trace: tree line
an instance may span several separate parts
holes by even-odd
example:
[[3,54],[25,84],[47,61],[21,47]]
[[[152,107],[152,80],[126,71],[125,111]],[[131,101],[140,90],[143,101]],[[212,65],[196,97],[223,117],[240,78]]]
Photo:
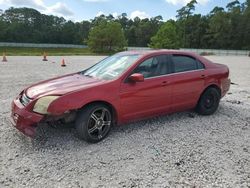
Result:
[[228,49],[250,49],[250,0],[241,3],[237,0],[230,1],[225,8],[221,7],[216,7],[206,15],[196,14],[195,12],[196,0],[192,0],[177,11],[176,20],[163,21],[162,15],[150,18],[141,19],[138,17],[130,19],[125,12],[117,17],[101,15],[91,20],[86,20],[79,22],[68,21],[62,17],[42,14],[37,10],[29,8],[10,8],[4,11],[0,11],[0,41],[5,42],[46,43],[71,44],[87,44],[94,51],[113,51],[118,50],[126,46],[144,47],[149,46],[153,48],[199,48]]

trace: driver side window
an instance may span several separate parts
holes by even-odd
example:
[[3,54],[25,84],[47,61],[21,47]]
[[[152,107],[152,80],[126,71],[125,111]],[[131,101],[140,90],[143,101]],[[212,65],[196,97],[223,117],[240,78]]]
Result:
[[154,77],[164,75],[168,73],[167,56],[165,55],[159,55],[161,56],[156,56],[148,59],[143,62],[137,67],[135,69],[133,72],[134,73],[139,73],[143,75],[145,79],[146,78]]

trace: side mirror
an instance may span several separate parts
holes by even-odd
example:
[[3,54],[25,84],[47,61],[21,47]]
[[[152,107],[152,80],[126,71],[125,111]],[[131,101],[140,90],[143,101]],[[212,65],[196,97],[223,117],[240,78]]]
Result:
[[143,82],[144,80],[144,76],[142,74],[138,73],[136,73],[132,74],[129,78],[129,81],[134,82]]

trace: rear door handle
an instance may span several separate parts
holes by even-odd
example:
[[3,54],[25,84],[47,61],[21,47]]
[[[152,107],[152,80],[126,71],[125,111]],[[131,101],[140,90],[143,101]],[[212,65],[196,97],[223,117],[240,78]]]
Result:
[[168,81],[163,81],[161,85],[164,86],[168,85],[170,82]]

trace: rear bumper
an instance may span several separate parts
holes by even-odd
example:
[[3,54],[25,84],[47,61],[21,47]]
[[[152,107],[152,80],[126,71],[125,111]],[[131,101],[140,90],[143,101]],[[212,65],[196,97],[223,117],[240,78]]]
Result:
[[231,80],[227,78],[228,79],[223,80],[222,83],[222,90],[221,97],[224,97],[229,90],[230,89],[231,81]]
[[11,119],[12,125],[24,134],[30,137],[34,137],[35,135],[35,131],[37,123],[38,123],[43,119],[43,115],[42,115],[28,111],[21,103],[19,100],[20,99],[16,99],[12,102],[12,106]]

